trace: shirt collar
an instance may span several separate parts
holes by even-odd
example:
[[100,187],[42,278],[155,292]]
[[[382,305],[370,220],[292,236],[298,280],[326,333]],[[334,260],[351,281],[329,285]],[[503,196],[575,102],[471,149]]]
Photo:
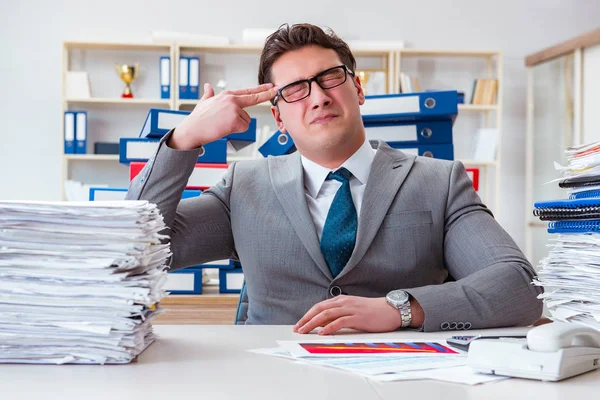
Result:
[[[368,140],[366,140],[357,151],[340,166],[345,168],[350,171],[355,178],[362,184],[366,184],[369,176],[376,149],[373,149]],[[301,155],[301,159],[304,171],[304,178],[305,186],[312,198],[316,198],[326,178],[329,173],[338,169],[331,170],[312,161]]]

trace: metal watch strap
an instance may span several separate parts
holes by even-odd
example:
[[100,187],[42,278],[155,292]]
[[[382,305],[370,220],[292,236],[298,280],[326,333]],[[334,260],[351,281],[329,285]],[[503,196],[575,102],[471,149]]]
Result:
[[398,310],[400,311],[401,317],[401,328],[405,328],[409,327],[412,321],[412,315],[411,311],[410,302],[407,302],[399,307]]

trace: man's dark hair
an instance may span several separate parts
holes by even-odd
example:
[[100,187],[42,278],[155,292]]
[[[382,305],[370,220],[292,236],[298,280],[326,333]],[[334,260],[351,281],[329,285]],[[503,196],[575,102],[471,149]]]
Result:
[[314,45],[329,49],[333,49],[338,54],[341,61],[350,71],[354,72],[356,67],[356,61],[348,45],[330,29],[326,32],[318,26],[307,24],[295,24],[291,26],[287,24],[282,24],[279,29],[268,37],[265,43],[260,59],[258,78],[259,84],[270,83],[272,79],[271,72],[272,66],[278,58],[288,51],[297,50],[310,45]]

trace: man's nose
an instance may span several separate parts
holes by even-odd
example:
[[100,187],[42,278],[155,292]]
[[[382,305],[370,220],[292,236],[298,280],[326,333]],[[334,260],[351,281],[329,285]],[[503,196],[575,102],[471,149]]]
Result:
[[312,109],[317,109],[317,108],[326,106],[331,104],[331,99],[328,95],[326,91],[319,86],[316,82],[311,82],[312,87],[311,88],[311,92],[310,96],[311,106]]

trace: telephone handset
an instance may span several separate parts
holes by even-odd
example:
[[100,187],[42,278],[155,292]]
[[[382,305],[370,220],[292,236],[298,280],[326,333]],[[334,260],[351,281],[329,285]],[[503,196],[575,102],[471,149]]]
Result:
[[540,352],[554,352],[564,348],[579,347],[600,348],[600,331],[594,329],[580,324],[569,323],[553,322],[536,327],[530,330],[527,334],[527,345],[530,350]]
[[600,331],[594,329],[581,324],[555,321],[531,329],[527,334],[526,339],[479,339],[470,344],[468,353],[467,364],[478,372],[515,377],[553,381],[557,381],[589,371],[600,368]]

